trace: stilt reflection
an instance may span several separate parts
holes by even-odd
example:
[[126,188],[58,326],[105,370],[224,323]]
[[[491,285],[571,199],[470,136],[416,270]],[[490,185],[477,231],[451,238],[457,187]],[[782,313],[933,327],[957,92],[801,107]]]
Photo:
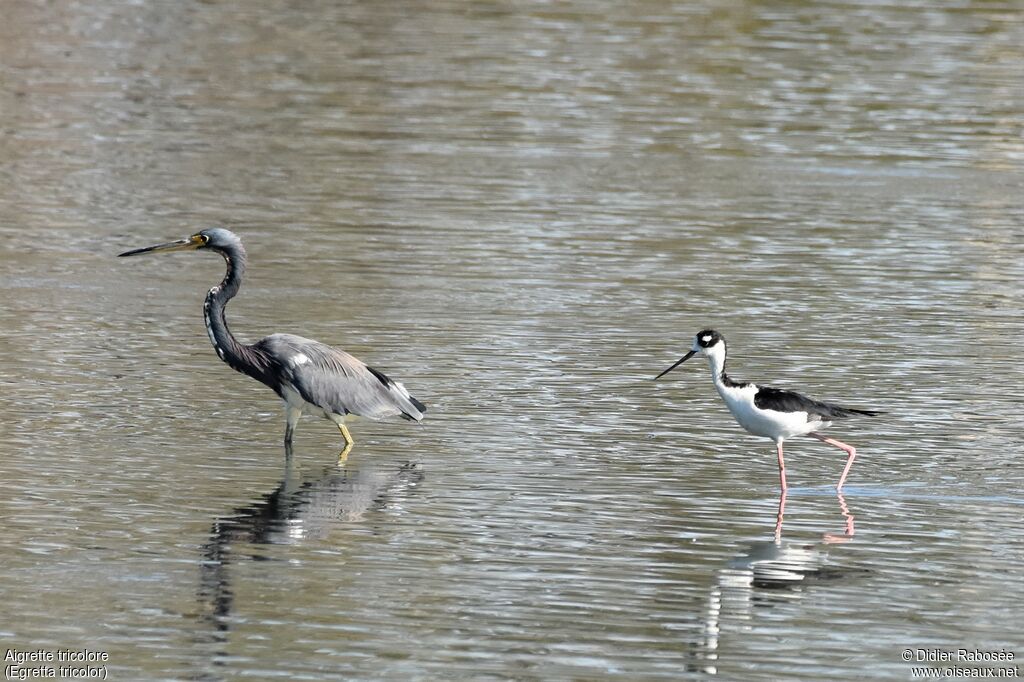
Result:
[[[836,494],[841,514],[845,520],[843,534],[827,533],[823,536],[823,541],[830,543],[848,542],[855,534],[854,518],[841,491],[837,491]],[[773,540],[777,543],[781,542],[787,494],[787,490],[782,490],[780,495]]]
[[824,533],[818,542],[788,542],[782,538],[787,496],[784,490],[780,496],[772,540],[756,541],[745,545],[739,554],[717,573],[715,582],[711,589],[703,619],[703,632],[695,649],[692,670],[717,675],[722,651],[723,636],[741,634],[753,628],[761,609],[773,609],[802,598],[805,591],[813,586],[835,584],[869,573],[867,569],[837,565],[831,554],[834,545],[851,541],[855,534],[854,517],[843,495],[837,492],[840,513],[843,519],[843,533]]

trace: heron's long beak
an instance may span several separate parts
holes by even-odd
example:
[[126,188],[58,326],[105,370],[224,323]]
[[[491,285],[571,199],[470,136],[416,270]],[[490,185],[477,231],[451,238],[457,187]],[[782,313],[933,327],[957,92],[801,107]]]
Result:
[[167,243],[132,250],[119,254],[119,257],[123,257],[139,255],[145,253],[153,253],[190,250],[196,249],[203,245],[203,240],[198,234],[191,237]]
[[669,368],[665,370],[655,378],[655,380],[659,379],[666,374],[670,372],[683,363],[691,357],[697,353],[697,351],[691,350],[679,360]]

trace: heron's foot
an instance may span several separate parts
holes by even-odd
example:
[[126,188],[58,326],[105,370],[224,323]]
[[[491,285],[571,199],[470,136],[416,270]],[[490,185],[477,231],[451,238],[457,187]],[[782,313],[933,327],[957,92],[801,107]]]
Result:
[[335,422],[345,440],[345,446],[339,455],[338,462],[339,466],[344,465],[351,450],[354,444],[354,440],[351,435],[345,424],[339,422]]
[[354,444],[354,440],[351,435],[345,424],[339,422],[337,425],[343,436],[345,440],[346,446],[346,450],[352,448],[350,447]]
[[338,466],[342,466],[346,463],[349,453],[353,447],[353,443],[349,442],[339,454],[338,461]]

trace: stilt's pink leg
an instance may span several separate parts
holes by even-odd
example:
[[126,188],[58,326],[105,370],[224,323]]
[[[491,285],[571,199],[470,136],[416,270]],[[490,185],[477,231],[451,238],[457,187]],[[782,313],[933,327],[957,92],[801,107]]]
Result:
[[837,496],[842,514],[845,519],[845,533],[842,535],[827,533],[824,536],[824,541],[830,544],[847,542],[855,535],[854,516],[850,511],[844,497],[841,492],[837,491]]
[[781,538],[786,500],[786,490],[783,489],[780,496],[777,518],[774,535],[774,540],[777,544],[781,542]]
[[852,537],[855,533],[854,522],[854,518],[842,494],[837,492],[837,496],[839,501],[841,512],[846,521],[846,535]]
[[781,489],[784,494],[787,489],[787,486],[782,442],[781,440],[777,442],[777,449],[780,477]]
[[837,490],[841,489],[851,468],[856,455],[856,449],[852,446],[822,435],[818,433],[813,432],[806,435],[808,435],[828,444],[832,445],[843,450],[848,454],[848,458],[846,464],[836,488]]

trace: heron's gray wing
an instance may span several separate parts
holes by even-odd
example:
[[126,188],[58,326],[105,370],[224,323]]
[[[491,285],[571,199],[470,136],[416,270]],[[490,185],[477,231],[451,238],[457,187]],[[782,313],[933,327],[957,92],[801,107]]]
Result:
[[318,342],[289,334],[276,334],[264,338],[256,344],[273,358],[280,367],[282,384],[292,386],[305,401],[332,413],[344,415],[349,413],[373,419],[399,415],[416,420],[422,419],[425,406],[410,395],[404,387],[346,352]]

